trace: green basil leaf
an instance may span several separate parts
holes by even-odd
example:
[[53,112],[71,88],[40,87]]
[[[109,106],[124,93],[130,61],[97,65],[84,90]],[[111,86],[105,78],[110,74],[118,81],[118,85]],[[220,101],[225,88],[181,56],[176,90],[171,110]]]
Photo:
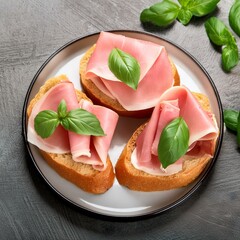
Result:
[[108,59],[108,64],[109,68],[116,77],[127,85],[135,90],[137,89],[138,84],[140,77],[140,66],[138,62],[134,57],[129,54],[124,52],[117,48],[114,48],[111,52]]
[[61,100],[60,105],[59,103],[57,111],[59,119],[65,118],[67,114],[67,107],[66,102],[63,98],[63,100]]
[[178,1],[182,7],[187,7],[190,1],[193,1],[191,0],[178,0]]
[[189,131],[188,127],[186,123],[182,117],[179,117],[170,122],[163,130],[161,134],[158,146],[158,157],[161,162],[163,167],[165,168],[170,165],[177,161],[180,157],[184,155],[187,151],[189,143]]
[[184,25],[187,25],[191,19],[193,15],[192,15],[191,11],[181,8],[179,12],[178,17],[177,17],[180,22]]
[[67,130],[74,132],[78,134],[87,135],[99,136],[103,136],[105,135],[103,129],[102,129],[99,121],[95,115],[83,109],[78,108],[80,109],[75,109],[68,112],[67,116],[61,120],[61,123],[63,127]]
[[140,15],[140,21],[143,23],[151,23],[157,26],[164,27],[165,27],[171,24],[177,18],[178,14],[180,8],[179,5],[172,1],[168,0],[164,0],[161,2],[157,3],[153,5],[149,8],[143,10]]
[[36,116],[34,120],[34,127],[37,134],[43,138],[47,138],[51,136],[59,124],[58,114],[55,112],[51,110],[45,110],[40,112],[36,115]]
[[222,65],[224,70],[228,72],[234,67],[238,64],[239,60],[239,55],[237,46],[231,45],[227,45],[227,46],[223,48],[222,53]]
[[237,132],[238,117],[240,112],[234,110],[226,109],[228,110],[224,110],[224,120],[226,127],[233,131]]
[[238,117],[237,130],[237,140],[238,146],[240,149],[240,113],[239,111]]
[[205,28],[208,36],[211,41],[215,44],[219,46],[227,45],[230,42],[232,42],[232,35],[228,30],[224,23],[217,18],[216,17],[212,17],[206,21],[205,24]]
[[229,23],[234,32],[240,37],[240,1],[238,0],[239,1],[235,1],[235,2],[232,6],[229,13]]
[[189,11],[191,11],[194,16],[201,17],[206,15],[213,11],[216,7],[218,3],[221,0],[191,0],[193,1],[188,1],[188,4],[186,6]]

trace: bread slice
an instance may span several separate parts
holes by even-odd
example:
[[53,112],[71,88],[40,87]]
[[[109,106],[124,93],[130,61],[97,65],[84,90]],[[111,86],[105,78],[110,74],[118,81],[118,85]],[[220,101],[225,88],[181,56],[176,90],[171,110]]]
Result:
[[[94,50],[96,45],[94,45],[85,53],[80,62],[80,81],[83,88],[87,95],[91,98],[94,103],[105,106],[113,110],[122,116],[135,117],[148,117],[151,115],[153,108],[149,109],[136,111],[128,111],[115,99],[113,99],[108,96],[98,89],[96,85],[89,79],[88,80],[85,76],[86,74],[86,70],[88,62]],[[176,86],[180,85],[180,78],[176,67],[172,60],[169,57],[171,64],[172,70],[174,78],[174,86]]]
[[[116,177],[119,183],[124,186],[132,190],[149,192],[152,191],[157,191],[173,189],[182,187],[186,186],[195,180],[202,172],[206,166],[209,162],[211,158],[206,156],[198,158],[185,157],[183,165],[183,169],[179,172],[168,176],[160,176],[152,175],[137,169],[132,165],[131,161],[131,157],[132,153],[136,146],[136,142],[138,135],[142,132],[146,125],[146,123],[138,128],[134,133],[126,145],[119,158],[115,167]],[[210,111],[210,106],[208,98],[204,95],[199,93],[194,93],[194,95],[198,100],[202,106],[205,110]]]
[[[115,177],[113,167],[109,157],[109,155],[107,159],[107,168],[103,171],[98,171],[94,169],[91,165],[82,163],[76,162],[72,159],[71,153],[61,154],[57,154],[45,152],[41,150],[40,151],[43,157],[50,166],[61,176],[69,181],[73,183],[83,190],[90,193],[98,194],[106,192],[108,189],[112,187]],[[26,112],[29,117],[33,108],[37,101],[51,88],[62,81],[66,81],[66,76],[62,75],[61,76],[55,77],[48,80],[46,82],[40,89],[36,95],[31,101]],[[86,100],[91,101],[82,91],[76,90],[78,101],[82,99]]]

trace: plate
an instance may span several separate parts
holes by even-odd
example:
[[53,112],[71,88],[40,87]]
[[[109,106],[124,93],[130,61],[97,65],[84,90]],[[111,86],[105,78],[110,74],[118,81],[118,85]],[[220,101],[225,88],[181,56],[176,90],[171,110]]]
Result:
[[[204,69],[196,59],[183,49],[172,42],[154,35],[142,32],[119,30],[110,32],[149,41],[165,46],[170,56],[176,65],[181,78],[182,84],[186,85],[190,90],[203,93],[208,96],[220,130],[220,135],[217,143],[215,155],[207,167],[198,179],[188,186],[180,189],[147,193],[132,191],[118,184],[117,180],[115,180],[113,187],[105,193],[101,195],[95,195],[87,193],[83,191],[70,182],[59,176],[44,160],[41,156],[37,148],[27,142],[26,110],[29,103],[48,78],[61,74],[66,74],[70,80],[74,83],[75,88],[81,89],[79,78],[79,62],[84,53],[98,40],[99,33],[92,34],[72,41],[63,46],[50,56],[37,72],[32,81],[27,92],[24,104],[23,113],[23,133],[26,146],[30,156],[37,169],[49,186],[62,197],[74,205],[89,212],[102,216],[118,218],[141,218],[158,214],[177,206],[192,195],[198,188],[209,173],[217,159],[221,145],[223,133],[222,106],[218,92],[210,76]],[[136,128],[146,120],[144,119],[136,120],[136,119],[120,117],[109,153],[114,166],[123,148]]]

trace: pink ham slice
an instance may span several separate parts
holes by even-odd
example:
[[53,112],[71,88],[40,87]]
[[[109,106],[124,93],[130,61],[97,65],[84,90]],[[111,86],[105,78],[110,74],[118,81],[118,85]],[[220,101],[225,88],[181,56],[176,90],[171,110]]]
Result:
[[[97,137],[95,136],[91,136],[91,143],[94,147],[94,151],[92,151],[91,160],[94,168],[98,170],[102,170],[103,166],[105,169],[108,151],[110,147],[111,142],[118,119],[118,115],[113,111],[107,108],[100,106],[91,104],[89,101],[85,100],[81,100],[80,104],[82,108],[94,114],[99,119],[101,126],[103,130],[106,134],[106,136]],[[83,157],[79,155],[80,156],[76,156],[76,161],[80,161],[85,162],[87,158],[83,156]],[[99,163],[100,159],[102,161]]]
[[[58,84],[49,90],[35,105],[29,118],[28,125],[28,141],[44,151],[52,153],[62,154],[71,152],[73,160],[76,161],[88,164],[92,164],[94,168],[101,171],[105,169],[106,165],[106,160],[109,148],[118,119],[118,115],[111,110],[104,107],[94,105],[85,100],[82,100],[79,105],[73,84],[69,80]],[[100,137],[80,135],[70,131],[67,131],[59,125],[53,134],[49,138],[43,139],[37,135],[34,129],[34,118],[41,110],[52,110],[56,111],[59,104],[62,99],[66,100],[68,111],[81,107],[86,110],[91,112],[97,116],[104,131],[107,136]]]
[[[159,101],[161,94],[169,88],[173,86],[173,75],[167,53],[164,47],[150,42],[131,38],[116,34],[105,32],[101,32],[98,41],[97,41],[95,50],[92,55],[87,66],[86,77],[92,80],[99,89],[107,95],[114,99],[117,99],[124,108],[129,111],[146,109],[154,107]],[[108,66],[108,57],[113,48],[118,48],[136,58],[140,65],[141,71],[140,81],[136,91],[126,85],[116,78],[110,70]]]
[[212,115],[204,111],[190,91],[185,87],[173,87],[165,92],[161,97],[160,102],[155,108],[149,122],[143,131],[139,136],[136,143],[136,148],[132,156],[132,163],[136,168],[152,174],[160,175],[163,174],[171,174],[180,171],[182,166],[182,159],[179,160],[165,169],[162,168],[157,156],[157,148],[161,133],[164,127],[171,121],[179,116],[183,117],[187,124],[190,132],[189,149],[188,155],[198,157],[205,154],[212,156],[214,149],[214,143],[218,135],[218,128],[216,124],[213,120]]

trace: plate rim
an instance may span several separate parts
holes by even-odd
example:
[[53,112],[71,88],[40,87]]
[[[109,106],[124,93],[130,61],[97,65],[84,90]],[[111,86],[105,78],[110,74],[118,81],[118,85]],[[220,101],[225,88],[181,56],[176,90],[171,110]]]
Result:
[[26,127],[27,119],[27,105],[32,89],[38,78],[41,73],[50,61],[58,54],[66,48],[73,44],[86,38],[87,38],[99,35],[101,31],[99,31],[79,37],[67,42],[56,50],[52,52],[48,58],[44,62],[40,67],[36,73],[31,81],[25,96],[22,112],[22,135],[24,139],[25,146],[30,157],[33,163],[40,175],[54,193],[61,197],[65,202],[69,203],[87,215],[107,220],[117,220],[126,221],[139,220],[149,218],[160,214],[165,212],[178,206],[184,202],[197,191],[202,184],[207,178],[218,158],[220,152],[223,139],[224,132],[223,115],[223,109],[220,97],[218,91],[214,82],[209,74],[199,61],[190,53],[185,49],[179,45],[164,37],[151,33],[143,31],[133,30],[118,29],[116,30],[108,30],[104,32],[119,33],[134,33],[142,35],[147,35],[158,39],[168,43],[168,44],[172,45],[191,58],[203,72],[206,76],[211,86],[217,100],[220,120],[219,127],[219,136],[217,141],[217,145],[214,156],[211,161],[208,167],[204,172],[199,179],[190,190],[181,197],[175,201],[159,209],[153,210],[149,212],[145,213],[141,215],[121,216],[109,215],[103,213],[99,213],[78,204],[73,201],[67,197],[54,187],[41,170],[36,162],[36,161],[30,148],[30,144],[27,140],[27,125]]

